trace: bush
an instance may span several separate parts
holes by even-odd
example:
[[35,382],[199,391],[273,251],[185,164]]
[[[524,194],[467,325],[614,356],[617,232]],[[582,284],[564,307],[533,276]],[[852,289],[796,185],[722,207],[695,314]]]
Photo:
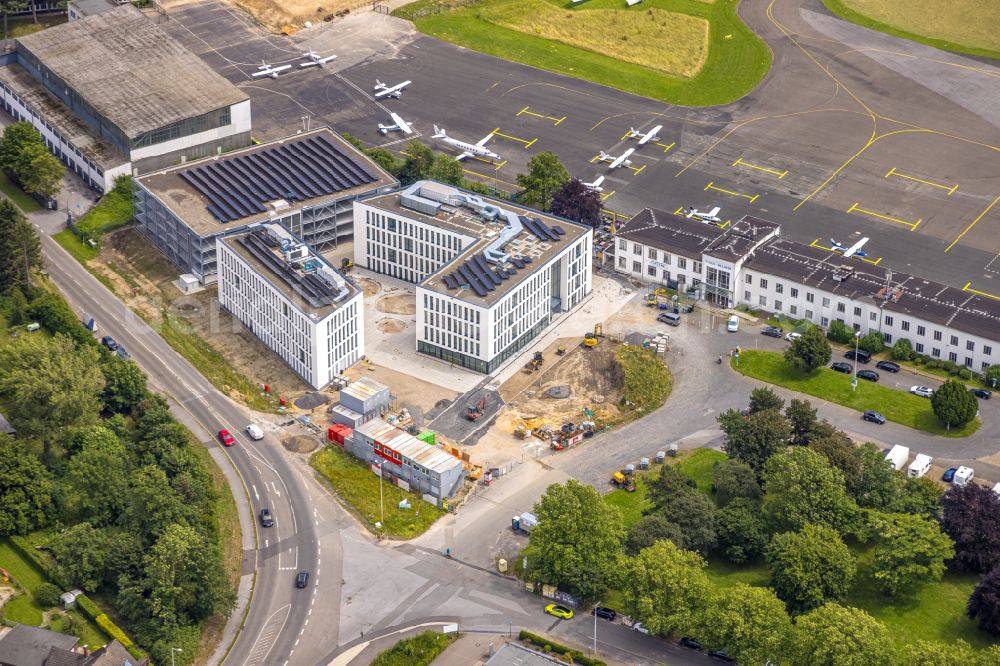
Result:
[[60,572],[56,571],[27,538],[15,535],[8,538],[15,551],[30,562],[47,581],[51,581],[57,587],[67,590],[71,587],[68,581],[62,576]]
[[574,664],[580,664],[583,666],[607,666],[605,662],[597,659],[591,658],[577,651],[525,630],[520,630],[518,638],[520,640],[529,642],[541,648],[546,652],[555,652],[560,655],[569,656]]
[[953,361],[947,360],[948,361],[943,361],[941,367],[951,374],[957,369],[957,365]]
[[986,369],[983,374],[983,380],[985,384],[993,388],[1000,387],[1000,364],[995,364]]
[[978,411],[978,401],[967,389],[964,384],[955,380],[947,380],[932,396],[931,403],[934,413],[943,425],[950,427],[959,427],[969,422],[975,418]]
[[973,374],[971,370],[965,367],[961,367],[957,373],[960,379],[968,381],[972,379]]
[[941,362],[935,359],[931,358],[926,361],[926,367],[929,369],[937,369],[941,368]]
[[33,592],[36,602],[42,607],[47,609],[57,606],[60,602],[61,591],[57,586],[47,582],[42,584]]
[[859,339],[857,347],[872,354],[878,354],[885,350],[885,342],[882,334],[876,331],[872,331]]
[[899,361],[908,361],[913,358],[914,354],[911,342],[907,339],[901,337],[893,346],[891,350],[891,359]]
[[845,344],[854,339],[854,331],[843,322],[839,320],[834,320],[830,325],[826,334],[828,339],[841,344]]
[[425,666],[431,663],[439,654],[445,650],[457,634],[445,634],[438,631],[426,631],[413,637],[401,640],[390,648],[379,653],[372,662],[372,666]]

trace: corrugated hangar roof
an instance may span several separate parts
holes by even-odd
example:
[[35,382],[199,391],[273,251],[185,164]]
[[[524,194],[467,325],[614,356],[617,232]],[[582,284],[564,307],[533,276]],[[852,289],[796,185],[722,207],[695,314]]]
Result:
[[49,28],[18,39],[19,43],[71,87],[99,112],[132,139],[146,132],[246,100],[247,96],[165,32],[152,20],[127,3],[113,10]]

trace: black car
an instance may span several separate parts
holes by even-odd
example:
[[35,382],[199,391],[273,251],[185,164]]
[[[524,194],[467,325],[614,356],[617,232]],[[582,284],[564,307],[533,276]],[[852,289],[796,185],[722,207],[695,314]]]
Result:
[[844,353],[844,357],[851,360],[856,360],[861,363],[867,363],[870,361],[871,355],[870,353],[864,350],[860,350],[854,351],[856,350],[850,350]]
[[877,412],[873,410],[868,410],[864,412],[863,417],[864,420],[875,423],[880,425],[885,424],[886,420],[884,416]]
[[262,527],[272,527],[274,523],[272,514],[268,508],[262,508],[259,515],[260,520]]
[[604,607],[595,607],[591,612],[591,614],[596,616],[610,621],[614,621],[616,617],[616,611],[610,608]]
[[835,362],[831,365],[831,369],[835,371],[847,374],[851,374],[853,371],[853,366],[847,363],[839,362]]
[[118,349],[118,343],[110,336],[104,336],[101,340],[101,342],[108,350],[113,352]]
[[992,392],[988,390],[984,389],[977,388],[973,388],[969,390],[973,395],[980,399],[987,400],[991,398]]
[[781,328],[770,326],[766,326],[768,327],[763,328],[761,332],[763,335],[776,338],[781,338],[785,332]]
[[696,639],[692,637],[688,636],[683,636],[680,640],[678,644],[684,647],[696,650],[702,650],[703,648],[702,644]]
[[870,370],[861,370],[857,372],[857,377],[868,381],[875,382],[879,382],[879,375],[877,372]]
[[296,588],[302,589],[307,587],[309,576],[309,571],[299,571],[296,576]]
[[119,345],[115,353],[117,357],[123,360],[128,360],[132,357],[127,351],[124,346]]
[[884,370],[893,373],[897,373],[900,369],[900,365],[896,363],[887,360],[883,360],[876,363],[876,368]]
[[727,651],[720,649],[713,649],[707,653],[709,657],[726,662],[732,663],[735,662],[735,659],[729,655]]

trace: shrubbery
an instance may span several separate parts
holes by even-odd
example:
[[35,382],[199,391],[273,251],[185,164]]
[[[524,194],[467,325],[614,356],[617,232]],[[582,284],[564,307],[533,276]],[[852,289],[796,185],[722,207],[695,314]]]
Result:
[[526,641],[535,645],[541,648],[547,653],[554,652],[561,655],[571,657],[572,663],[584,666],[606,666],[606,662],[589,657],[578,651],[572,649],[546,638],[522,629],[518,635],[519,640]]

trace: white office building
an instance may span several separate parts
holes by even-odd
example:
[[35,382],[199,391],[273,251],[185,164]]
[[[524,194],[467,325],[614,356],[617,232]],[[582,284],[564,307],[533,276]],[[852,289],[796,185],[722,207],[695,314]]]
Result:
[[421,181],[399,192],[370,198],[355,203],[355,261],[371,269],[416,282],[416,351],[489,375],[579,304],[591,291],[592,228],[435,182]]
[[364,355],[361,290],[277,223],[257,225],[239,234],[216,238],[219,275],[218,291],[220,303],[255,334],[265,345],[277,354],[314,389],[321,389]]

